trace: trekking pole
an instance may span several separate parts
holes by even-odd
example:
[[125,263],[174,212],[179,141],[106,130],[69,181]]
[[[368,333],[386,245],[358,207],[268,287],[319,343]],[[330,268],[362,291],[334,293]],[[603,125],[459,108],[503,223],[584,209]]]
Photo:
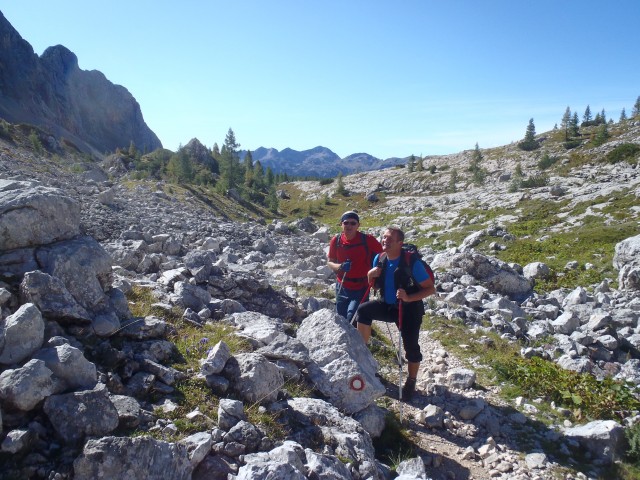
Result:
[[401,336],[402,328],[402,300],[399,300],[398,321],[399,338],[398,347],[398,354],[399,376],[399,385],[398,383],[399,391],[399,408],[400,424],[402,424],[403,411],[402,398],[402,334]]
[[336,314],[338,311],[338,303],[343,286],[347,276],[348,272],[345,271],[341,280],[340,285],[337,292],[336,297]]
[[372,285],[370,284],[369,284],[367,289],[365,293],[359,303],[359,305],[362,304],[367,297],[370,291]]

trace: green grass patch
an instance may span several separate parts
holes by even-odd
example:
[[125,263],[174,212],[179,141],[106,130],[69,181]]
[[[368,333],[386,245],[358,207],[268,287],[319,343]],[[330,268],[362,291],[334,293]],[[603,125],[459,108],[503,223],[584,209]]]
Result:
[[614,149],[607,153],[604,159],[605,162],[613,164],[625,161],[631,164],[636,164],[640,156],[640,145],[632,143],[625,143],[615,147]]
[[409,459],[415,456],[416,449],[407,429],[403,427],[397,415],[393,413],[388,413],[385,419],[385,427],[380,437],[373,440],[374,449],[376,458],[386,464],[389,465],[394,472],[401,461]]
[[576,419],[580,420],[591,419],[615,419],[619,421],[629,416],[634,412],[640,410],[640,401],[637,396],[639,392],[637,388],[614,380],[608,377],[602,380],[598,380],[591,374],[581,374],[563,369],[554,363],[537,357],[529,359],[515,357],[496,362],[493,367],[497,374],[499,379],[510,382],[518,387],[528,395],[539,396],[571,409]]

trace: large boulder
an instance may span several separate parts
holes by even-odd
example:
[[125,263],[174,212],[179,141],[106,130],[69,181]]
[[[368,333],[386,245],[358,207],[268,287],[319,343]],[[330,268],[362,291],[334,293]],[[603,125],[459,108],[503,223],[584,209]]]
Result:
[[579,442],[580,446],[592,454],[596,459],[602,463],[609,464],[621,456],[625,440],[623,427],[618,423],[612,420],[597,420],[584,425],[568,428],[564,432],[566,437],[571,438]]
[[19,363],[31,356],[37,350],[41,347],[44,339],[45,326],[41,313],[35,305],[28,303],[23,305],[13,314],[8,317],[4,320],[0,320],[0,364],[10,365]]
[[23,411],[28,411],[32,409],[44,399],[53,393],[53,388],[52,373],[41,360],[32,359],[22,367],[14,369],[9,369],[0,373],[0,399],[4,405],[9,405]]
[[170,443],[153,439],[149,437],[105,437],[98,439],[89,439],[85,445],[82,454],[73,462],[74,480],[117,479],[139,480],[158,479],[186,480],[191,479],[193,468],[186,445]]
[[58,395],[51,395],[44,401],[44,411],[59,436],[67,442],[76,442],[81,440],[86,436],[101,436],[106,435],[116,429],[119,423],[118,411],[111,401],[107,389],[103,386],[99,386],[94,389],[81,391]]
[[378,365],[357,331],[340,316],[328,309],[322,309],[312,314],[303,321],[296,335],[308,350],[312,361],[308,368],[310,378],[321,392],[328,397],[330,402],[339,409],[350,414],[356,413],[372,404],[374,400],[385,393],[385,389],[376,376]]
[[35,182],[25,182],[6,180],[0,180],[0,251],[36,246],[73,238],[79,234],[80,206],[77,201],[67,196],[59,189],[41,186]]
[[619,270],[618,281],[621,289],[628,290],[640,290],[640,234],[626,239],[618,243],[615,248],[615,252],[613,260],[613,265],[615,269]]
[[521,301],[530,296],[533,290],[533,280],[527,278],[508,264],[498,259],[473,252],[454,253],[446,252],[435,255],[431,268],[449,271],[457,271],[462,275],[469,274],[491,292],[508,296],[511,300]]
[[92,237],[81,237],[75,239],[44,246],[38,249],[36,255],[42,271],[60,280],[68,291],[79,304],[91,313],[97,313],[109,309],[109,299],[105,292],[111,288],[112,278],[112,262],[111,258],[104,248]]

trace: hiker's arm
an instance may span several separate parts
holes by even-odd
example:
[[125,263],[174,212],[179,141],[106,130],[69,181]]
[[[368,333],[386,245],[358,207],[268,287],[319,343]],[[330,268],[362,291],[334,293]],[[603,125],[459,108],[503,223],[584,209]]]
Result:
[[367,276],[369,285],[374,283],[376,278],[380,276],[382,272],[382,268],[380,266],[376,266],[368,271]]
[[420,290],[412,294],[408,294],[404,289],[397,289],[397,298],[405,302],[412,302],[419,301],[425,298],[430,295],[435,294],[436,291],[433,279],[429,278],[419,284]]
[[339,273],[341,268],[342,264],[335,261],[335,259],[330,259],[327,261],[327,265],[335,274]]

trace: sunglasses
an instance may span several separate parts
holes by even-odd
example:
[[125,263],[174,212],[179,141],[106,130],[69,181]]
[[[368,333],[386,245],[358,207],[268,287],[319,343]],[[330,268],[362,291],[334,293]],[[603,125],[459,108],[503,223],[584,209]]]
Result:
[[353,226],[357,225],[357,222],[355,221],[343,221],[342,224],[345,225],[349,225]]

